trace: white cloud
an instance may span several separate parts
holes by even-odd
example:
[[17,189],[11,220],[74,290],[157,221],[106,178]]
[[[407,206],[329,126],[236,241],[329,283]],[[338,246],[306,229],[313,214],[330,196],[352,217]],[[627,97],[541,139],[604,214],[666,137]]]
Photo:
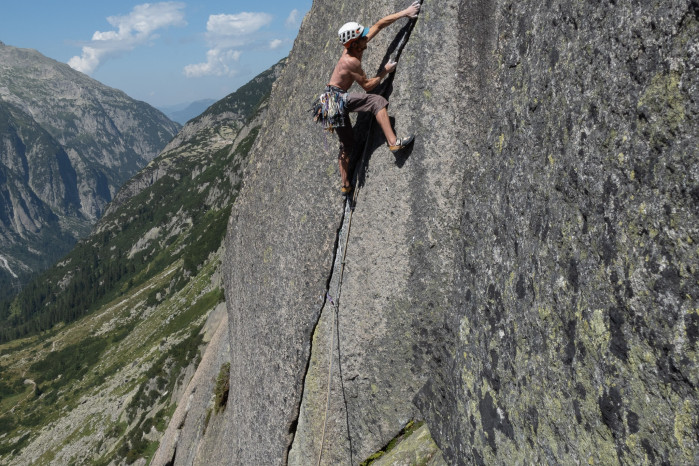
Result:
[[[206,63],[192,64],[185,66],[184,73],[186,77],[199,77],[212,75],[217,76],[233,76],[236,72],[233,67],[243,53],[238,49],[252,43],[255,39],[255,33],[272,22],[273,16],[266,13],[254,12],[244,12],[236,14],[226,14],[210,15],[207,24],[206,40],[209,46]],[[276,41],[271,41],[270,46]]]
[[268,25],[274,19],[271,15],[264,13],[258,13],[242,12],[242,13],[230,15],[225,14],[211,15],[207,23],[207,34],[211,38],[248,35],[255,32],[264,26]]
[[207,53],[207,61],[203,63],[187,65],[184,69],[185,76],[189,77],[218,76],[232,76],[237,72],[231,67],[233,63],[237,62],[241,55],[241,51],[231,50],[210,49]]
[[283,43],[283,41],[279,39],[275,39],[269,42],[269,48],[273,50],[279,48]]
[[288,17],[285,22],[286,27],[292,29],[294,29],[298,27],[300,23],[299,18],[299,10],[297,9],[293,9],[290,13]]
[[76,70],[89,74],[98,68],[106,59],[117,56],[147,43],[158,36],[154,34],[157,30],[173,26],[182,26],[186,24],[182,10],[186,4],[179,2],[163,2],[151,4],[147,3],[135,6],[128,15],[120,16],[111,16],[106,19],[116,30],[102,32],[97,30],[93,35],[91,41],[82,48],[82,55],[72,57],[67,63]]

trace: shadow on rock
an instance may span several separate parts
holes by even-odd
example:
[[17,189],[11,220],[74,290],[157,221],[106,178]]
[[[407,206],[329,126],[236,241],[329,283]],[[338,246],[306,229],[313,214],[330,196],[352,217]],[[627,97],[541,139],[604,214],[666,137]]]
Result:
[[[359,114],[353,129],[355,138],[353,152],[351,156],[350,168],[356,189],[360,189],[364,186],[369,165],[373,153],[380,147],[386,147],[386,151],[389,152],[386,146],[386,139],[378,124],[374,124],[374,115],[364,112]],[[408,22],[397,34],[389,46],[382,60],[377,72],[384,68],[389,59],[397,61],[400,57],[404,46],[409,39],[414,22]],[[384,82],[368,93],[381,95],[389,101],[389,112],[390,110],[390,97],[393,91],[393,81],[396,73],[391,73]],[[394,154],[396,165],[401,169],[413,151],[413,143],[410,146]],[[396,122],[395,117],[390,117],[391,125],[395,132]]]
[[394,154],[395,160],[395,164],[398,168],[402,168],[407,160],[411,155],[413,151],[414,145],[414,140],[410,145],[403,149],[395,153]]

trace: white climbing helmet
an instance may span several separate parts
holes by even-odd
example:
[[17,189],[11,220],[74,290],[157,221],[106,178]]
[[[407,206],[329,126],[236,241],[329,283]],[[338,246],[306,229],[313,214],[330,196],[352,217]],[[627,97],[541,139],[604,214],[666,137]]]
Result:
[[347,46],[355,39],[366,36],[368,34],[369,30],[363,26],[358,23],[354,22],[348,22],[342,26],[338,32],[339,38],[343,45]]

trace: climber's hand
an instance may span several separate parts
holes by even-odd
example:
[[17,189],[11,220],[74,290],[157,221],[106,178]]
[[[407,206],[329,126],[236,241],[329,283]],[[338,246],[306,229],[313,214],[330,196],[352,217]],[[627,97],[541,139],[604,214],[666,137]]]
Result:
[[404,11],[405,16],[412,18],[417,18],[418,15],[421,7],[420,3],[418,1],[414,1],[412,5],[405,10]]
[[389,62],[385,65],[385,69],[387,73],[391,73],[394,72],[397,66],[397,62],[396,62],[389,60]]

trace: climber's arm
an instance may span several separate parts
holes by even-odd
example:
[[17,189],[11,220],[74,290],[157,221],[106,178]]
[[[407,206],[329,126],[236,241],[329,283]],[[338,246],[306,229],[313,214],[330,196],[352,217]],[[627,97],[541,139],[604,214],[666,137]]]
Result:
[[365,91],[369,92],[379,85],[382,79],[387,75],[394,70],[396,65],[392,63],[387,64],[383,70],[376,76],[371,79],[367,78],[366,74],[362,68],[360,61],[355,59],[352,63],[352,66],[349,71],[352,77]]
[[379,31],[383,29],[399,19],[405,17],[416,18],[420,10],[420,3],[416,0],[411,6],[406,9],[391,15],[384,17],[372,26],[367,36],[367,41],[371,41],[372,38],[377,35]]

